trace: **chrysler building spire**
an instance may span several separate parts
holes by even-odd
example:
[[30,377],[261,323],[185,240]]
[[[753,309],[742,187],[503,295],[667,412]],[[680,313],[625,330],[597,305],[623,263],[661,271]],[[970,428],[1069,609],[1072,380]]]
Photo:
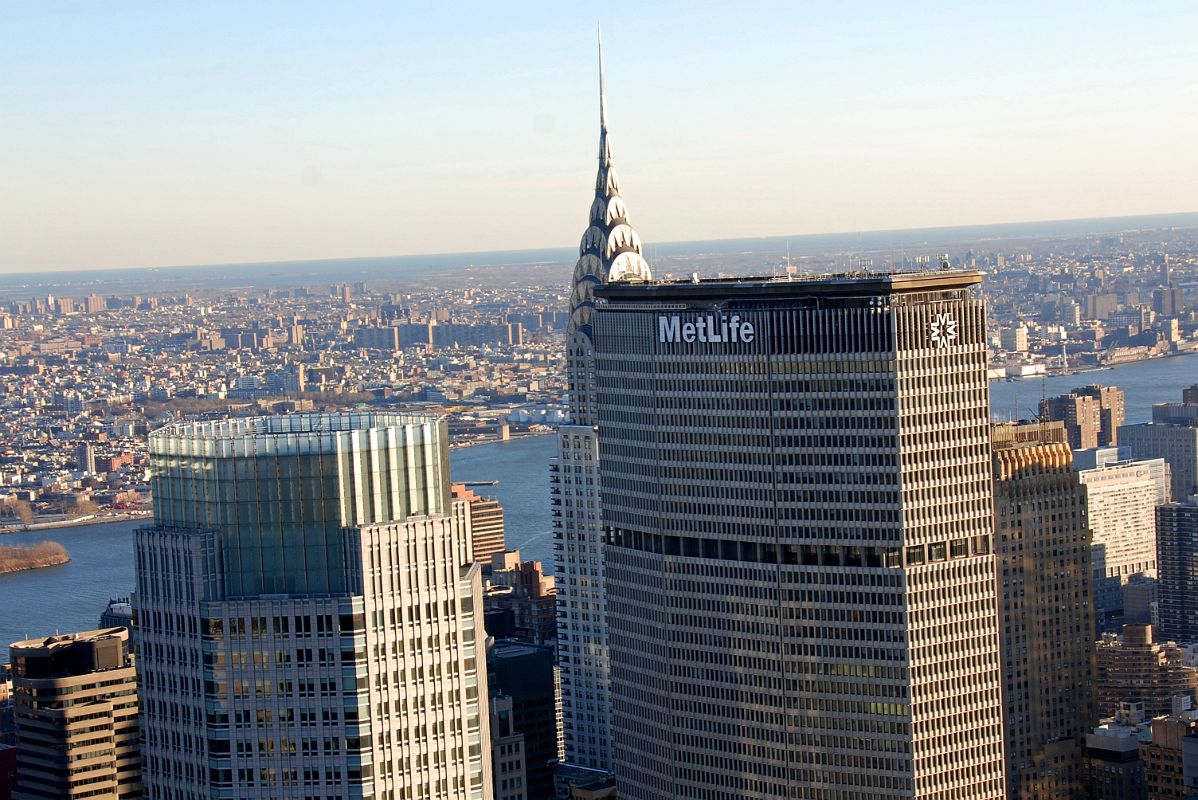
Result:
[[600,162],[604,161],[607,155],[606,148],[607,126],[607,102],[605,84],[602,44],[601,27],[598,31],[599,86],[600,94],[600,126],[601,130],[600,151]]
[[558,427],[558,451],[550,469],[550,490],[555,511],[553,535],[557,570],[558,658],[561,674],[561,698],[566,762],[570,764],[600,770],[610,770],[612,755],[610,733],[610,672],[606,618],[603,527],[599,512],[598,449],[596,378],[592,321],[595,310],[594,286],[614,281],[649,280],[651,271],[643,258],[640,239],[629,224],[613,165],[608,129],[606,88],[601,35],[599,39],[599,112],[600,132],[597,175],[588,224],[581,241],[573,281],[567,339],[568,423]]
[[581,332],[589,342],[591,334],[590,324],[594,306],[592,291],[594,284],[630,280],[649,280],[651,276],[649,267],[643,256],[640,238],[628,221],[626,207],[620,195],[619,183],[613,166],[607,120],[607,101],[600,32],[599,43],[600,132],[598,171],[588,227],[582,238],[573,279],[574,287],[571,302],[570,333]]

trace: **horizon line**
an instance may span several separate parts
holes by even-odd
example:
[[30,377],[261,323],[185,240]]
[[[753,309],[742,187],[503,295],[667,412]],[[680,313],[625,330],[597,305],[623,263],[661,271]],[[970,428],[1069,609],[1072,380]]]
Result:
[[[575,251],[578,245],[552,245],[532,247],[491,250],[473,250],[375,255],[337,256],[320,256],[311,258],[267,259],[246,261],[202,262],[183,264],[118,266],[108,267],[58,267],[27,271],[0,271],[2,278],[29,275],[115,271],[122,270],[178,270],[211,267],[238,266],[262,266],[276,264],[313,264],[325,262],[360,261],[376,261],[388,259],[409,259],[538,252]],[[1030,219],[996,222],[898,228],[852,229],[789,234],[765,234],[727,237],[714,239],[674,240],[645,244],[653,248],[757,240],[777,240],[786,242],[828,236],[894,234],[924,231],[951,231],[971,228],[1004,227],[1023,225],[1079,223],[1127,220],[1144,220],[1163,217],[1193,217],[1193,223],[1198,227],[1198,210],[1092,217],[1075,217],[1044,219]]]

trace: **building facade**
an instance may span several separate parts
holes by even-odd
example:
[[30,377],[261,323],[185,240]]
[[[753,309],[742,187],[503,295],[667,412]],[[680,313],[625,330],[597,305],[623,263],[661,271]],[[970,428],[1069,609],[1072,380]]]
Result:
[[1148,462],[1118,462],[1078,472],[1079,480],[1086,489],[1088,519],[1092,534],[1092,563],[1096,621],[1102,631],[1120,623],[1124,613],[1124,588],[1134,576],[1156,579],[1157,569],[1155,508],[1162,498],[1160,484]]
[[916,797],[938,800],[1005,797],[998,618],[992,533],[991,457],[984,308],[979,274],[945,271],[811,280],[723,280],[598,286],[594,333],[608,619],[612,668],[614,768],[620,798],[785,798]]
[[523,735],[527,800],[552,800],[554,793],[553,771],[557,760],[557,720],[552,649],[513,641],[499,640],[488,651],[489,679],[496,690],[511,699],[511,720],[514,731]]
[[[1189,424],[1171,424],[1166,421],[1124,426],[1120,430],[1121,447],[1131,458],[1144,459],[1162,458],[1170,464],[1172,476],[1172,497],[1176,500],[1183,500],[1198,492],[1198,418]],[[1198,404],[1187,404],[1197,412]],[[1158,405],[1154,410],[1154,417],[1158,414]]]
[[472,556],[468,507],[450,497],[446,424],[444,418],[383,414],[311,414],[177,424],[151,434],[155,523],[135,533],[140,676],[142,681],[147,790],[158,800],[289,797],[490,799],[493,794],[480,572]]
[[567,376],[570,422],[558,428],[558,454],[550,463],[550,495],[557,577],[557,643],[560,672],[565,758],[570,764],[598,770],[611,769],[610,716],[610,670],[606,612],[604,544],[600,519],[598,469],[599,453],[595,419],[593,329],[595,288],[609,282],[649,280],[650,272],[638,234],[630,224],[613,160],[600,44],[600,118],[599,165],[586,231],[583,235],[574,274],[567,331]]
[[503,508],[497,499],[481,496],[464,484],[453,484],[451,488],[452,497],[467,503],[470,512],[473,553],[475,559],[485,564],[489,563],[493,555],[503,553],[505,549],[505,533]]
[[[1143,764],[1149,800],[1186,800],[1194,796],[1195,784],[1187,785],[1184,772],[1184,757],[1183,744],[1186,738],[1198,737],[1198,716],[1192,710],[1156,718],[1150,721],[1150,740],[1140,742],[1140,757]],[[1192,764],[1191,771],[1197,766]]]
[[1086,735],[1086,749],[1085,766],[1087,793],[1082,795],[1090,800],[1149,800],[1144,765],[1140,757],[1140,743],[1145,736],[1151,736],[1148,724],[1144,719],[1142,707],[1131,704],[1120,711],[1117,717],[1102,724]]
[[1125,418],[1125,404],[1124,393],[1119,388],[1092,385],[1076,389],[1063,395],[1045,399],[1041,402],[1040,413],[1042,419],[1064,422],[1071,447],[1075,449],[1085,449],[1118,444],[1118,431]]
[[1103,717],[1115,715],[1123,704],[1139,704],[1148,718],[1171,713],[1174,707],[1174,698],[1185,697],[1193,703],[1198,686],[1198,669],[1186,664],[1183,650],[1173,642],[1159,642],[1151,625],[1123,625],[1122,634],[1106,633],[1096,646],[1095,695],[1099,715]]
[[1085,784],[1084,736],[1097,721],[1093,702],[1094,614],[1091,573],[1090,532],[1086,524],[1086,491],[1078,482],[1062,422],[998,425],[993,430],[994,466],[995,550],[998,566],[1004,711],[1004,734],[1008,797],[1014,800],[1043,800],[1083,796]]
[[11,646],[14,702],[17,727],[17,783],[13,800],[54,800],[86,797],[101,800],[120,800],[143,797],[139,743],[137,675],[127,645],[128,631],[122,627],[17,642]]
[[524,735],[513,726],[513,699],[505,694],[493,694],[491,700],[491,742],[495,800],[528,800]]
[[1158,625],[1161,638],[1187,644],[1198,643],[1198,497],[1192,497],[1184,502],[1157,507]]

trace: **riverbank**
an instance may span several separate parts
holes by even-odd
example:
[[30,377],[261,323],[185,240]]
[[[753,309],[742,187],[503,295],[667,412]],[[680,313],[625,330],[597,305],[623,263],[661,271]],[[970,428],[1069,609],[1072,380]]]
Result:
[[60,543],[47,541],[27,546],[0,546],[0,575],[62,565],[70,562],[70,555]]
[[449,446],[451,450],[458,450],[481,445],[497,444],[541,437],[555,433],[556,428],[547,430],[531,431],[512,434],[506,439],[491,437],[475,439],[455,439],[451,441]]
[[1198,349],[1172,351],[1163,353],[1140,356],[1133,356],[1121,360],[1107,361],[1094,365],[1089,365],[1062,370],[1060,367],[1048,368],[1042,373],[1031,375],[999,377],[991,380],[1004,380],[1008,382],[1019,381],[1033,381],[1042,379],[1046,377],[1067,377],[1108,371],[1116,368],[1189,356],[1198,355]]
[[89,515],[68,519],[57,520],[45,522],[33,522],[25,524],[6,525],[0,529],[0,535],[18,533],[107,524],[147,519],[152,518],[152,511],[131,511]]

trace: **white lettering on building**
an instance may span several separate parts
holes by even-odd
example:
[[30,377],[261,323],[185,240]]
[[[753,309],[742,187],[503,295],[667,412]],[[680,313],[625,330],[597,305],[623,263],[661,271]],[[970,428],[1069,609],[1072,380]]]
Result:
[[704,315],[693,321],[682,322],[680,315],[659,315],[658,322],[659,342],[664,343],[686,342],[721,343],[733,342],[752,343],[756,335],[755,326],[752,322],[742,320],[739,315],[726,316]]

